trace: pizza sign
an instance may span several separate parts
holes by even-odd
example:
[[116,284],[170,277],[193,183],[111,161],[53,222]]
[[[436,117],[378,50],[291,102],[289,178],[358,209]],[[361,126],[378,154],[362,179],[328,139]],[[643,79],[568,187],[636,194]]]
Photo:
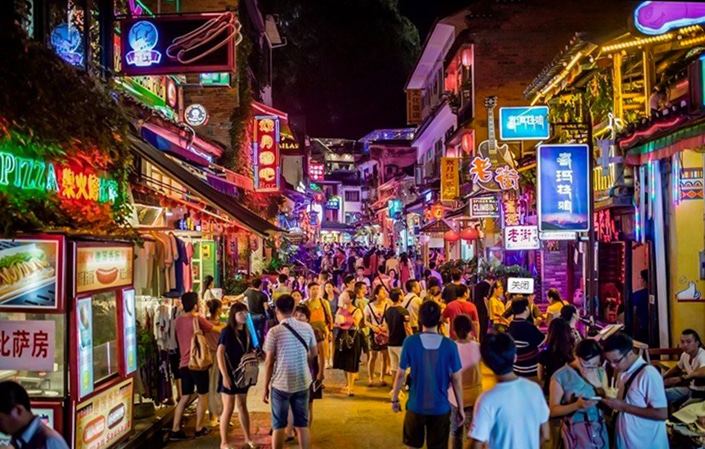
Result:
[[279,151],[280,135],[280,124],[278,116],[257,116],[254,120],[253,144],[254,170],[254,186],[256,191],[261,192],[274,192],[279,191],[280,185]]

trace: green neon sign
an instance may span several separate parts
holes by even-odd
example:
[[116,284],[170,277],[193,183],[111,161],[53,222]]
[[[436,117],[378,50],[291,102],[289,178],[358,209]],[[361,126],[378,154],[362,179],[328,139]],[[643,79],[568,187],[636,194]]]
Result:
[[220,73],[203,73],[199,74],[199,81],[202,86],[207,87],[214,87],[221,86],[230,87],[230,73],[226,72]]

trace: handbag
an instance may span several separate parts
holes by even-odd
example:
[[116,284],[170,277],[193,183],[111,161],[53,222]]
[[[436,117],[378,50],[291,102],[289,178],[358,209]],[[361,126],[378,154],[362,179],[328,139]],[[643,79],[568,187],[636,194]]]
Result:
[[197,371],[204,371],[209,369],[213,365],[212,360],[205,336],[201,330],[198,321],[198,317],[194,317],[194,333],[191,340],[190,351],[190,355],[188,367],[190,370]]
[[243,354],[237,367],[234,370],[226,351],[225,356],[234,386],[239,389],[244,389],[256,385],[259,374],[259,360],[256,353],[247,350],[251,345],[249,333],[246,329],[245,333],[247,340],[244,346],[236,331],[235,334],[236,338],[243,351]]
[[346,351],[350,350],[354,347],[355,341],[355,336],[356,330],[348,330],[340,333],[338,340],[338,351]]

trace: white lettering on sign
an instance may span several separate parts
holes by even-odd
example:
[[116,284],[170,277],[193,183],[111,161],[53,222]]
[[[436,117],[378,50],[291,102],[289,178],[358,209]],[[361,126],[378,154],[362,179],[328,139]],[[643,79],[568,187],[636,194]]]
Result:
[[507,292],[511,294],[515,293],[518,294],[534,294],[534,278],[509,278],[507,285]]
[[33,371],[54,371],[55,325],[54,321],[48,320],[46,321],[0,321],[0,370]]
[[556,190],[559,195],[567,196],[569,198],[559,201],[558,206],[559,210],[571,213],[573,212],[572,198],[573,180],[572,159],[570,153],[560,153],[556,160],[559,167],[564,169],[556,171]]
[[504,244],[506,250],[525,250],[538,249],[540,246],[538,235],[538,226],[506,226],[504,229]]
[[525,128],[531,127],[535,129],[537,126],[541,128],[545,128],[545,117],[542,115],[512,115],[508,117],[507,128],[511,130],[515,130],[522,127]]

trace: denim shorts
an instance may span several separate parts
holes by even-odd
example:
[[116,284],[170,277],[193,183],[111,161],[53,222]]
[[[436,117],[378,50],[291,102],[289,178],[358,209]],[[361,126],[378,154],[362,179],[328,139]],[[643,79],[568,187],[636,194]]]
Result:
[[304,428],[309,426],[309,399],[310,389],[303,390],[298,392],[292,393],[285,392],[272,388],[270,394],[270,398],[272,414],[272,428],[275,430],[285,429],[288,425],[289,409],[291,408],[293,415],[293,423],[294,427]]

